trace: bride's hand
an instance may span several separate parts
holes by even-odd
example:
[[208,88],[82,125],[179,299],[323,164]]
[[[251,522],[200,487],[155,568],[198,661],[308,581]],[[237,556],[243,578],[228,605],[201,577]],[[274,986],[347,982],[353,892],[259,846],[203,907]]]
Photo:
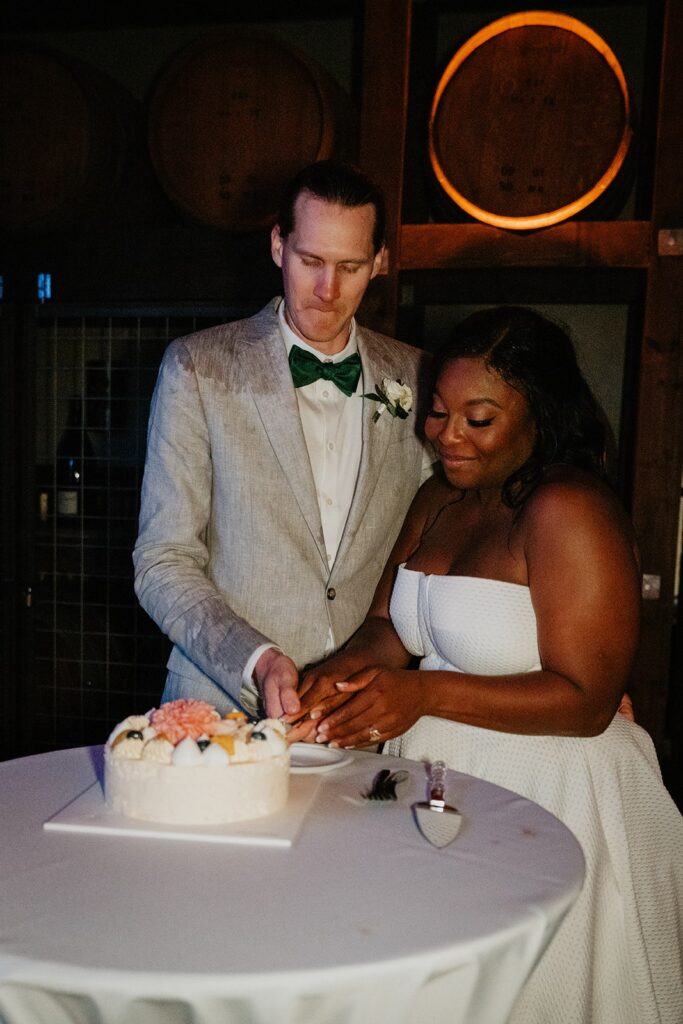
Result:
[[361,671],[348,680],[337,684],[337,688],[347,698],[343,706],[326,715],[318,725],[316,741],[339,747],[362,746],[383,741],[401,734],[411,727],[422,714],[418,700],[419,690],[415,685],[415,673],[408,670],[388,669],[377,666],[372,666]]
[[366,665],[367,659],[358,655],[342,652],[303,673],[297,692],[300,702],[300,710],[294,714],[282,716],[285,723],[298,723],[303,724],[306,719],[316,721],[348,700],[348,695],[338,688],[338,683],[347,681]]

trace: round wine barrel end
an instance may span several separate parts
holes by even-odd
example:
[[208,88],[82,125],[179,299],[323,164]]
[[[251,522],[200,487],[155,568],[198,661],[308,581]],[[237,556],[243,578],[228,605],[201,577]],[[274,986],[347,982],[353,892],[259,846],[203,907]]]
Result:
[[348,156],[352,151],[353,116],[343,90],[318,64],[268,33],[225,30],[205,35],[178,53],[162,71],[149,94],[147,122],[149,157],[162,188],[175,205],[192,219],[222,230],[237,232],[255,231],[273,223],[280,191],[288,179],[309,162],[334,156]]
[[120,108],[113,104],[104,77],[83,63],[48,49],[19,44],[0,48],[0,149],[2,153],[2,173],[0,177],[0,227],[9,233],[58,228],[106,209],[121,180],[130,138],[130,128]]
[[440,79],[432,101],[429,123],[429,160],[437,183],[451,202],[477,220],[505,229],[530,230],[548,226],[575,216],[601,199],[623,168],[633,140],[632,114],[628,88],[622,69],[610,48],[592,29],[576,19],[556,12],[521,12],[494,21],[466,41],[452,57]]

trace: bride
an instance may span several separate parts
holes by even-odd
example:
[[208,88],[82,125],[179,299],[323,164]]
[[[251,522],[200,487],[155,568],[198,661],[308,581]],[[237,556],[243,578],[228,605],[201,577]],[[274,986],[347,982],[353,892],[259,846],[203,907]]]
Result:
[[640,569],[632,529],[604,474],[604,433],[594,400],[578,368],[571,341],[560,327],[529,309],[506,307],[477,312],[462,323],[436,360],[433,400],[424,429],[439,456],[440,470],[416,495],[363,625],[340,653],[308,672],[301,684],[300,736],[314,727],[316,741],[344,747],[383,741],[385,753],[420,760],[443,759],[453,769],[483,778],[535,800],[562,820],[580,840],[586,860],[586,880],[580,896],[522,992],[511,1018],[517,1024],[679,1024],[683,1019],[683,820],[663,784],[650,735],[618,710],[637,648],[640,610]]

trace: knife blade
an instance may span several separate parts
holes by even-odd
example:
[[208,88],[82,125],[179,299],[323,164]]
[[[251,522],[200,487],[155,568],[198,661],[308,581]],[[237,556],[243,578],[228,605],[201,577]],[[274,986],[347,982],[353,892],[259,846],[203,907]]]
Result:
[[444,795],[447,768],[443,761],[434,761],[430,767],[429,800],[417,802],[413,806],[414,815],[418,827],[423,836],[435,847],[442,848],[450,844],[458,835],[462,822],[462,816],[456,809],[445,802]]

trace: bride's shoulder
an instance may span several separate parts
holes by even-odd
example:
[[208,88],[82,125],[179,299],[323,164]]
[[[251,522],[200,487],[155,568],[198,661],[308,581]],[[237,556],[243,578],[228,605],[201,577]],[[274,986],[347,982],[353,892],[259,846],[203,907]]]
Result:
[[602,502],[611,503],[618,502],[617,495],[606,480],[596,473],[576,466],[565,464],[553,464],[545,468],[542,478],[529,497],[529,503],[570,502]]
[[551,474],[538,485],[525,504],[519,525],[520,537],[530,576],[539,567],[552,567],[553,586],[574,588],[600,581],[617,581],[624,593],[639,591],[640,558],[634,529],[619,498],[609,485],[598,476],[569,467]]
[[542,480],[535,488],[524,505],[523,518],[529,526],[550,529],[561,525],[564,532],[570,529],[590,529],[592,524],[602,523],[629,533],[631,529],[623,506],[617,494],[606,481],[596,474],[573,466],[558,465],[549,467],[545,472]]

